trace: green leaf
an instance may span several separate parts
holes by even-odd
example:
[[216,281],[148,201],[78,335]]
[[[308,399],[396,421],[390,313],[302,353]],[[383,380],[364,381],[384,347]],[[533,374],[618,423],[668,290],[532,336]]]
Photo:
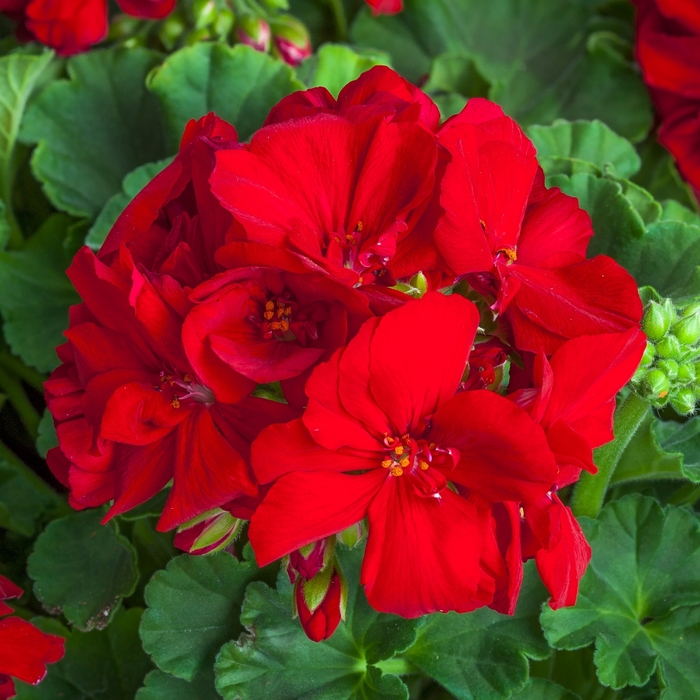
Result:
[[70,622],[83,631],[103,628],[109,624],[124,598],[132,593],[137,581],[136,554],[129,542],[118,534],[114,523],[100,525],[103,510],[90,510],[72,515],[51,522],[37,540],[27,566],[28,574],[34,581],[34,593],[46,608],[52,611],[61,611]]
[[532,678],[527,683],[522,690],[515,692],[510,698],[510,700],[580,700],[579,696],[557,684],[549,680],[538,678]]
[[528,658],[544,659],[551,653],[543,638],[538,619],[541,605],[547,596],[531,563],[526,566],[526,573],[516,612],[513,617],[502,615],[485,608],[463,615],[452,613],[428,616],[423,627],[419,629],[416,642],[405,655],[411,663],[436,680],[459,700],[497,700],[523,687],[528,677]]
[[145,684],[136,695],[135,700],[220,700],[220,696],[217,692],[214,685],[214,675],[211,669],[198,675],[190,682],[175,677],[158,670],[150,672],[145,680]]
[[65,274],[70,258],[63,246],[71,221],[69,217],[57,214],[51,216],[21,251],[8,251],[0,253],[0,310],[5,322],[3,328],[5,338],[13,353],[17,355],[26,363],[44,372],[51,370],[59,363],[54,348],[64,341],[62,334],[68,325],[68,307],[79,302],[79,297]]
[[632,64],[599,42],[592,41],[601,19],[581,2],[558,2],[554,12],[551,0],[491,0],[487,3],[477,0],[406,0],[404,12],[394,16],[373,18],[367,8],[359,13],[351,29],[351,36],[358,45],[378,47],[388,51],[397,70],[414,82],[430,72],[430,59],[447,52],[460,53],[473,59],[479,72],[492,86],[489,96],[522,124],[547,124],[559,117],[569,119],[599,119],[609,125],[615,132],[635,141],[644,137],[651,126],[652,114],[645,86]]
[[25,143],[39,143],[32,158],[33,171],[52,203],[58,208],[74,215],[91,218],[97,215],[111,196],[120,191],[123,178],[139,165],[159,160],[167,155],[158,99],[146,90],[145,79],[149,71],[162,60],[159,53],[142,48],[95,50],[71,58],[68,62],[68,79],[53,82],[40,94],[27,111],[20,136]]
[[[10,229],[17,226],[12,213],[12,190],[17,164],[15,156],[15,147],[21,121],[29,98],[45,68],[52,60],[53,52],[48,51],[38,56],[25,53],[13,53],[0,58],[0,115],[0,200],[3,207],[2,226],[7,227],[6,236],[11,237]],[[4,247],[2,230],[0,232],[0,250]],[[21,232],[19,238],[17,243],[21,242]]]
[[536,148],[539,161],[546,173],[563,172],[561,168],[564,163],[570,166],[570,174],[576,172],[578,163],[593,164],[601,174],[611,171],[619,177],[628,178],[640,169],[641,161],[631,143],[618,135],[606,125],[597,120],[571,122],[563,120],[557,120],[550,126],[531,125],[526,131]]
[[665,200],[662,204],[662,210],[661,219],[665,221],[678,221],[700,227],[700,216],[694,211],[684,206],[675,200]]
[[85,240],[86,245],[97,251],[104,241],[112,227],[126,207],[139,192],[158,174],[168,165],[172,162],[172,158],[166,158],[154,163],[147,163],[138,167],[132,172],[126,175],[122,183],[122,191],[112,196],[107,202],[90,229]]
[[38,433],[36,444],[37,451],[42,458],[45,459],[48,451],[52,448],[58,446],[58,440],[55,428],[53,417],[49,410],[45,409],[39,424]]
[[[66,652],[63,660],[49,666],[46,678],[37,687],[17,682],[17,700],[126,700],[134,697],[146,674],[153,666],[141,647],[138,635],[138,628],[142,611],[138,608],[118,611],[108,629],[86,633],[62,631],[66,638]],[[56,635],[56,630],[42,623],[41,628]]]
[[199,671],[212,664],[221,645],[240,634],[242,627],[238,619],[246,585],[260,574],[253,562],[241,562],[225,551],[206,557],[181,556],[170,561],[165,571],[157,572],[146,588],[145,597],[148,606],[141,625],[141,636],[144,648],[151,656],[160,669],[175,676],[191,681]]
[[222,648],[216,663],[217,689],[226,700],[310,700],[317,697],[326,700],[380,700],[384,698],[408,699],[407,688],[392,671],[408,669],[404,660],[391,658],[411,646],[422,619],[408,620],[392,615],[378,613],[370,607],[358,582],[363,548],[349,550],[339,545],[336,551],[348,584],[348,598],[346,618],[329,640],[319,643],[312,642],[306,636],[298,620],[292,619],[292,588],[284,572],[279,573],[277,591],[261,583],[253,583],[247,589],[241,619],[248,632],[238,642],[232,641]]
[[304,82],[310,87],[322,86],[327,88],[335,98],[346,84],[357,78],[364,72],[377,65],[390,65],[390,56],[383,51],[366,51],[359,53],[348,46],[340,44],[324,44],[316,54],[302,64],[305,70]]
[[674,421],[657,421],[654,425],[655,436],[664,451],[676,453],[674,456],[680,457],[682,474],[687,478],[695,483],[700,483],[700,417],[696,416],[683,423],[678,423]]
[[0,459],[0,528],[4,528],[29,538],[35,534],[37,521],[56,503],[49,495],[38,489],[32,481],[10,461]]
[[442,115],[446,97],[458,104],[457,97],[461,97],[462,104],[457,111],[461,110],[465,103],[464,98],[478,96],[487,97],[490,84],[480,75],[472,58],[467,55],[459,53],[446,53],[434,58],[429,78],[422,89],[437,100],[443,99]]
[[659,432],[667,424],[661,421],[655,416],[650,408],[646,416],[624,451],[610,480],[610,486],[641,480],[681,479],[684,475],[683,467],[683,455],[667,443],[660,445],[661,438]]
[[222,44],[200,43],[194,46],[182,49],[168,57],[161,67],[153,72],[149,80],[149,88],[161,99],[169,130],[169,141],[172,151],[177,147],[185,126],[190,119],[197,119],[209,112],[213,112],[236,127],[240,139],[245,140],[261,126],[269,111],[281,98],[296,90],[304,89],[303,84],[297,80],[292,69],[282,62],[241,43],[232,48]]
[[697,518],[687,510],[671,506],[663,510],[654,499],[635,494],[610,503],[602,511],[597,521],[582,518],[582,525],[593,550],[592,560],[582,581],[577,606],[553,611],[545,608],[541,618],[548,642],[558,649],[577,649],[596,642],[595,662],[599,679],[604,685],[617,689],[627,685],[643,686],[657,667],[666,686],[660,697],[664,700],[679,700],[695,696],[700,682],[700,589],[700,534]]

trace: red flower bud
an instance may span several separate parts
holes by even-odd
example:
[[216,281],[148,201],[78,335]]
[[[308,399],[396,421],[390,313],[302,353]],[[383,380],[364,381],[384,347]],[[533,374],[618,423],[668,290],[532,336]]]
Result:
[[216,508],[201,515],[180,526],[174,539],[174,543],[176,547],[193,555],[201,555],[213,553],[224,548],[234,541],[239,532],[243,521],[233,516],[225,510]]
[[333,554],[335,545],[335,537],[323,539],[294,551],[290,555],[287,570],[291,582],[295,583],[297,576],[307,581],[313,579],[328,563]]
[[265,52],[269,51],[271,34],[270,27],[263,19],[257,18],[250,15],[245,15],[239,18],[236,33],[237,40],[241,43],[250,46],[258,51]]
[[270,25],[273,35],[274,46],[281,59],[290,65],[295,66],[311,55],[312,48],[307,28],[299,20],[289,15],[279,15]]
[[345,615],[347,599],[346,585],[337,567],[333,566],[326,569],[310,581],[303,581],[299,579],[295,588],[295,603],[301,624],[310,640],[318,642],[330,638]]

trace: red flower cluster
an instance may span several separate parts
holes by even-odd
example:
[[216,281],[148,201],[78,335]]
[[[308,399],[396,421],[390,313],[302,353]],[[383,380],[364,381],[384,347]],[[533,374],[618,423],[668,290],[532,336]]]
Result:
[[636,54],[660,119],[659,140],[673,155],[684,178],[690,183],[697,193],[700,189],[700,6],[693,1],[663,0],[633,0],[637,6],[637,31]]
[[[108,3],[104,0],[0,0],[0,11],[17,22],[16,35],[22,41],[36,40],[49,47],[54,49],[61,55],[69,55],[85,51],[92,45],[100,42],[106,38],[108,29]],[[145,19],[156,19],[165,18],[174,8],[176,0],[117,0],[120,9],[128,15]]]
[[2,601],[22,596],[22,590],[6,578],[0,576],[0,700],[6,700],[15,696],[14,678],[33,684],[39,683],[46,674],[46,664],[58,661],[64,656],[64,640],[56,636],[45,634],[28,622],[18,617],[9,616],[14,610]]
[[[445,610],[467,611],[486,605],[503,612],[514,611],[525,559],[534,558],[556,606],[572,604],[591,552],[576,522],[555,492],[576,480],[583,468],[593,472],[592,449],[610,440],[615,395],[635,371],[646,344],[638,324],[643,310],[633,279],[609,257],[585,258],[592,225],[575,200],[546,186],[532,146],[517,125],[492,103],[478,98],[440,127],[438,110],[427,96],[386,67],[376,67],[348,85],[335,100],[323,87],[296,93],[279,102],[249,144],[238,143],[234,129],[212,115],[188,125],[178,157],[139,194],[118,220],[98,255],[81,249],[68,272],[85,303],[73,308],[59,367],[45,385],[60,444],[47,459],[78,509],[113,502],[107,518],[135,507],[173,482],[158,528],[180,528],[179,545],[202,554],[227,545],[239,530],[239,519],[251,519],[249,537],[261,566],[289,554],[287,569],[295,585],[295,609],[312,639],[329,637],[344,614],[344,579],[334,555],[335,537],[354,542],[369,524],[361,581],[373,607],[410,617]],[[259,385],[283,393],[286,404],[251,396]],[[403,292],[426,283],[431,290],[418,300]]]

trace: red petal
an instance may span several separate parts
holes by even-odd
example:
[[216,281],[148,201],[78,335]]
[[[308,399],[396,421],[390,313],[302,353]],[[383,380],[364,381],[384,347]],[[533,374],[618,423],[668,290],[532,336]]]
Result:
[[425,417],[431,415],[454,394],[462,377],[479,321],[479,313],[474,305],[458,295],[446,296],[439,293],[428,293],[420,301],[412,301],[381,318],[373,336],[370,347],[370,388],[376,402],[391,419],[399,436],[422,427]]
[[475,608],[472,598],[478,586],[480,575],[479,563],[481,547],[476,507],[447,488],[442,491],[439,498],[428,498],[418,495],[409,476],[389,477],[369,507],[369,535],[361,575],[368,601],[377,610],[411,618],[434,612],[458,611],[466,612]]
[[2,601],[7,599],[18,598],[22,596],[23,590],[6,578],[0,575],[0,616],[6,615],[13,612],[13,609]]
[[0,674],[10,675],[27,683],[35,684],[42,680],[46,674],[46,664],[55,662],[62,658],[64,653],[64,639],[56,636],[45,634],[25,620],[15,617],[0,620]]
[[254,514],[250,522],[249,535],[259,566],[264,566],[296,549],[339,532],[363,519],[366,515],[368,506],[388,476],[385,470],[376,469],[361,475],[348,475],[325,472],[292,473],[281,477],[273,486]]
[[32,0],[26,7],[26,25],[29,31],[42,43],[54,49],[61,55],[68,55],[84,51],[92,45],[100,42],[106,37],[108,28],[107,5],[106,0],[72,0],[57,2],[53,0]]
[[425,438],[441,446],[457,448],[462,456],[455,470],[444,472],[448,479],[468,487],[491,502],[513,501],[517,502],[537,500],[552,487],[556,479],[557,469],[543,430],[530,416],[510,401],[489,391],[467,391],[459,394],[439,409],[433,418],[431,430]]
[[144,19],[161,19],[167,16],[174,9],[176,0],[118,0],[119,7],[126,13],[132,16]]

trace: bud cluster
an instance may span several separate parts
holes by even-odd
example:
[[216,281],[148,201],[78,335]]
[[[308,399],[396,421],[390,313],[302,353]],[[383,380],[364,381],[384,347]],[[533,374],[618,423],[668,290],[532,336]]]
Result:
[[677,308],[670,298],[661,301],[651,300],[647,306],[641,323],[647,338],[647,346],[639,367],[632,379],[633,388],[658,408],[669,405],[680,415],[691,415],[695,410],[696,402],[700,397],[700,301]]

